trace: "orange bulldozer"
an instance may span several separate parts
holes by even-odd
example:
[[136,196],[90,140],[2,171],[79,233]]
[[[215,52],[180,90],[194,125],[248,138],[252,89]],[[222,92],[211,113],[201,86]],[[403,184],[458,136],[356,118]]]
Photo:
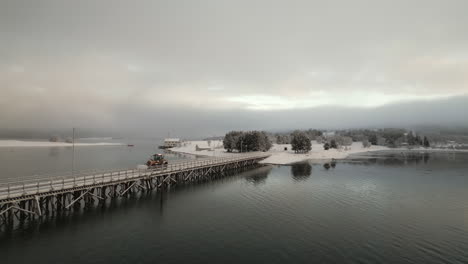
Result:
[[168,163],[168,162],[164,157],[162,154],[155,154],[147,161],[146,165],[149,167],[154,167],[158,166],[167,165]]

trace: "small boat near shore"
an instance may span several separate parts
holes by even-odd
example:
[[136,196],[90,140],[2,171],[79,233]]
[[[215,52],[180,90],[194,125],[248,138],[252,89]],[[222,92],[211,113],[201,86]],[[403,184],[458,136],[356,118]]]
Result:
[[157,147],[160,149],[169,149],[173,147],[171,146],[169,146],[161,145]]

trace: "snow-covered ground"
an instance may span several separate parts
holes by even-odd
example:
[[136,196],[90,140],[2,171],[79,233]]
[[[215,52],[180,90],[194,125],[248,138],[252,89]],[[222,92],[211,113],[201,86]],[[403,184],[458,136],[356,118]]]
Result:
[[[290,144],[273,144],[273,147],[269,151],[272,155],[268,158],[262,161],[262,163],[279,164],[288,164],[302,161],[306,160],[321,161],[325,162],[334,159],[343,159],[347,157],[352,154],[368,152],[375,151],[388,150],[389,148],[382,146],[372,146],[369,148],[365,148],[362,146],[362,142],[353,142],[353,144],[346,149],[345,148],[324,150],[323,144],[312,141],[312,149],[310,152],[302,154],[297,154],[292,151]],[[283,150],[286,146],[287,151]]]
[[[207,141],[187,141],[182,144],[182,146],[169,149],[172,151],[182,153],[198,155],[207,156],[223,157],[236,155],[238,153],[228,153],[224,148],[222,141],[216,140],[212,140],[209,145]],[[209,148],[212,150],[204,150],[196,151],[197,144],[199,148]]]
[[[0,140],[0,147],[71,147],[72,145],[71,143],[61,142],[35,141],[30,141],[10,140]],[[120,143],[108,143],[102,142],[100,143],[75,143],[75,146],[104,146],[123,145]]]
[[[303,154],[297,154],[292,151],[290,144],[273,144],[273,147],[267,152],[272,155],[260,163],[273,164],[289,164],[307,160],[322,161],[326,162],[332,159],[343,159],[347,157],[351,154],[368,152],[373,151],[389,150],[389,148],[382,146],[372,146],[369,148],[364,148],[361,142],[355,142],[345,150],[346,149],[336,149],[324,150],[322,145],[312,140],[312,149],[309,153]],[[219,157],[237,155],[237,153],[230,153],[226,152],[221,141],[212,141],[209,146],[207,141],[187,141],[183,146],[171,149],[171,151],[191,154],[209,156],[215,156]],[[206,150],[196,151],[197,144],[199,148],[209,148],[212,150]],[[287,151],[283,150],[286,146]]]

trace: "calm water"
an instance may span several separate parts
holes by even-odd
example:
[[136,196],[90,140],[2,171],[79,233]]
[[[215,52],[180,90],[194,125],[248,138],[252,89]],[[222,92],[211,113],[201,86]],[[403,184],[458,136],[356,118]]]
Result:
[[302,164],[291,166],[267,166],[230,177],[202,184],[175,188],[169,191],[109,202],[105,207],[45,221],[39,224],[3,233],[0,237],[0,255],[4,263],[253,263],[468,263],[468,154],[394,155],[359,157],[349,161],[337,163],[335,168],[325,169],[322,165]]
[[[14,148],[0,147],[0,179],[9,178],[16,178],[38,174],[37,175],[70,173],[72,169],[72,147],[18,147]],[[75,147],[75,171],[94,169],[120,169],[135,168],[139,164],[145,164],[151,154],[164,152],[156,147],[163,142],[144,140],[126,140],[135,146],[129,148],[126,141],[125,145],[117,146],[87,146]],[[170,160],[195,158],[193,156],[170,154],[165,154],[166,158]],[[123,140],[117,140],[111,141],[107,140],[106,142],[117,143],[121,143]],[[81,140],[81,142],[94,142],[91,140]],[[97,142],[102,142],[102,140],[97,140]]]

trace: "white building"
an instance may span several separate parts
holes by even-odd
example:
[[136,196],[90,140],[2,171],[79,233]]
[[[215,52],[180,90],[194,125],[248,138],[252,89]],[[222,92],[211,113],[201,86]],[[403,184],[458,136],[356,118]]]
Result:
[[181,145],[181,140],[178,138],[166,138],[164,141],[164,147],[168,148],[172,147],[176,147]]

